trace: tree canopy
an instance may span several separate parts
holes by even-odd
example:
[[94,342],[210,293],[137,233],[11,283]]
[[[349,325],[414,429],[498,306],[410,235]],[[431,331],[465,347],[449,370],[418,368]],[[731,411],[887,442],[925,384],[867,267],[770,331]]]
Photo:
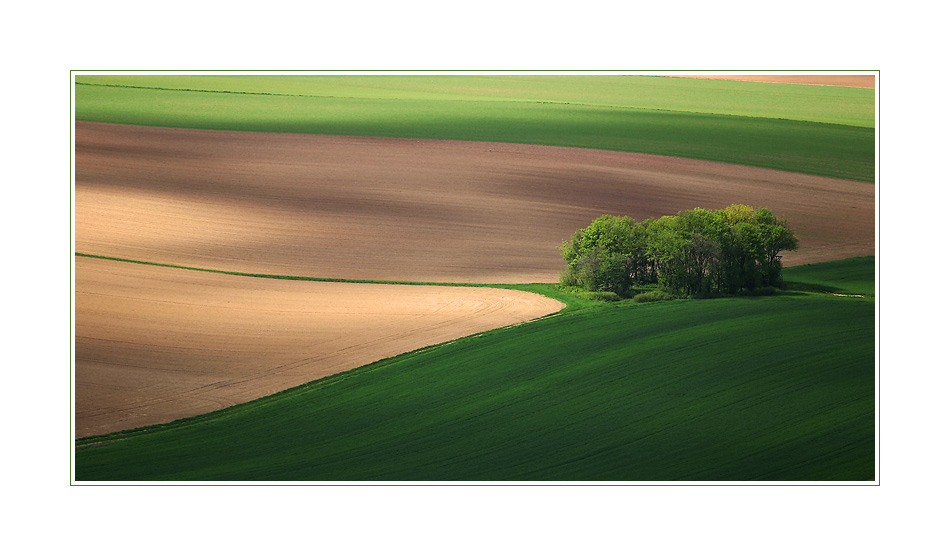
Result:
[[720,210],[712,211],[699,208],[660,218],[635,221],[629,217],[600,216],[587,227],[576,231],[560,248],[567,266],[562,275],[562,283],[594,291],[610,291],[624,296],[637,286],[654,284],[675,295],[696,296],[743,293],[765,287],[783,285],[780,252],[797,249],[798,240],[784,219],[777,218],[769,209],[734,204]]

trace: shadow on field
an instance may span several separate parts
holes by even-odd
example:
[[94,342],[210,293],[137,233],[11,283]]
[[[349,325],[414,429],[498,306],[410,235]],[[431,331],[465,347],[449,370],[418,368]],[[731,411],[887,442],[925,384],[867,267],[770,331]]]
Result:
[[799,289],[793,289],[788,290],[780,290],[775,293],[775,296],[787,296],[802,297],[807,296],[809,292],[799,290]]

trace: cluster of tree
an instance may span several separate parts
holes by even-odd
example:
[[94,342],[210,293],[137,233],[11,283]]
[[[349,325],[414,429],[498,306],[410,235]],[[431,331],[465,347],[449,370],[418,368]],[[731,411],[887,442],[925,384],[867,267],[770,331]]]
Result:
[[562,283],[594,291],[609,291],[624,296],[637,286],[655,284],[674,295],[699,296],[743,293],[770,286],[783,287],[780,252],[798,248],[798,240],[784,219],[776,218],[769,209],[735,204],[714,212],[699,208],[668,216],[636,222],[629,217],[602,216],[564,242],[561,249],[567,267],[562,275]]

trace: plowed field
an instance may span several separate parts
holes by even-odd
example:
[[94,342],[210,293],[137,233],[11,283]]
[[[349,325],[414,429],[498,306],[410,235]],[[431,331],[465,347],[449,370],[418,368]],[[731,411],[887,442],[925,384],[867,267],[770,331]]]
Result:
[[189,266],[258,273],[358,279],[506,283],[555,282],[563,265],[557,248],[572,232],[604,213],[644,219],[698,207],[717,209],[733,203],[765,206],[786,217],[801,240],[801,249],[784,257],[787,265],[874,254],[874,184],[712,162],[587,149],[476,142],[190,130],[76,122],[75,242],[77,252]]
[[[193,130],[76,122],[75,246],[76,252],[194,267],[253,273],[353,279],[501,283],[555,282],[563,265],[557,248],[571,233],[602,214],[656,217],[696,207],[715,209],[734,203],[766,206],[787,217],[801,240],[801,251],[785,256],[787,265],[874,254],[874,184],[718,163],[598,150],[495,143]],[[79,257],[76,261],[76,433],[82,436],[165,422],[243,402],[396,354],[558,311],[562,304],[533,294],[494,289],[299,282],[229,276]]]
[[521,322],[558,311],[564,304],[533,293],[487,288],[415,286],[290,281],[240,277],[76,257],[76,432],[78,437],[170,421],[240,403],[397,354],[483,331]]

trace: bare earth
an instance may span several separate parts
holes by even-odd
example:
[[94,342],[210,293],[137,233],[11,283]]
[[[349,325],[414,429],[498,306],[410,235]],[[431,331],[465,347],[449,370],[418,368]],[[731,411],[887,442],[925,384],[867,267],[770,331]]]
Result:
[[784,257],[787,265],[874,254],[874,184],[703,161],[586,149],[495,143],[169,129],[76,122],[75,246],[78,252],[212,269],[331,278],[498,283],[555,282],[563,265],[557,248],[571,233],[602,214],[656,217],[698,207],[716,209],[735,203],[769,207],[788,218],[801,241],[801,249]]
[[702,79],[715,79],[759,82],[837,86],[867,88],[875,88],[875,75],[841,75],[678,75],[672,77],[682,77]]
[[561,310],[563,303],[535,294],[492,288],[413,286],[290,281],[232,276],[76,257],[76,357],[75,378],[77,438],[158,423],[211,411],[271,394],[315,379],[426,346],[540,317]]
[[[787,265],[874,254],[874,184],[717,163],[584,149],[494,143],[189,130],[76,122],[75,135],[75,247],[77,252],[211,269],[329,278],[496,283],[555,282],[563,265],[557,248],[571,233],[602,214],[656,217],[698,207],[717,209],[733,203],[766,206],[787,217],[801,240],[801,251],[785,256]],[[76,437],[170,421],[243,402],[403,352],[552,313],[563,305],[544,297],[509,290],[305,282],[231,276],[76,257]]]

